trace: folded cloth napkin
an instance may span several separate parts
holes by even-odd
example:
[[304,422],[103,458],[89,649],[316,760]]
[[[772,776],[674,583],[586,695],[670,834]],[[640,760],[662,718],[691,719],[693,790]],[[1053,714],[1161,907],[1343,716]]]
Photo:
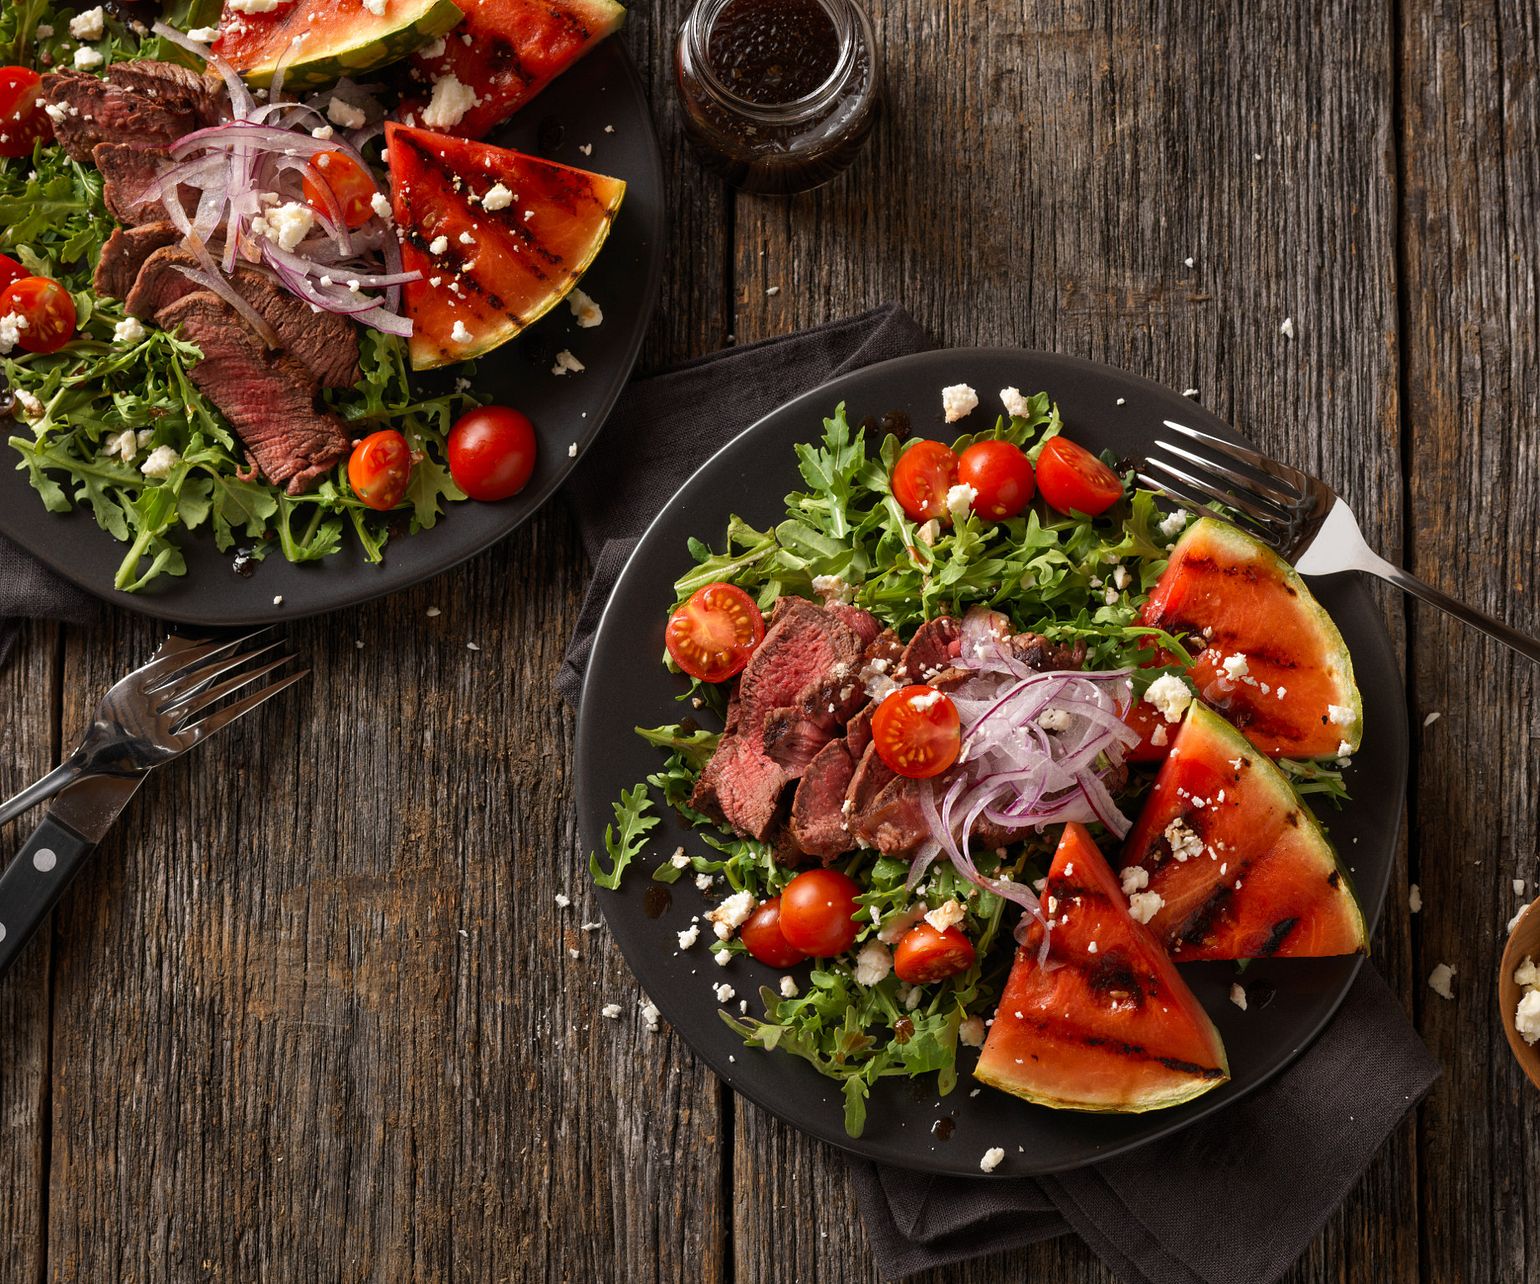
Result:
[[5,663],[20,631],[22,621],[28,618],[53,619],[79,623],[92,619],[99,610],[98,604],[81,590],[51,572],[29,555],[5,539],[0,538],[0,665]]
[[[1365,966],[1338,1016],[1313,1046],[1270,1084],[1204,1122],[1122,1158],[1048,1178],[988,1181],[923,1175],[855,1160],[851,1166],[863,1218],[882,1276],[894,1278],[1075,1231],[1129,1284],[1270,1284],[1287,1269],[1351,1188],[1388,1135],[1437,1077],[1438,1068],[1379,975]],[[631,385],[613,413],[618,429],[585,458],[567,488],[595,574],[557,681],[562,696],[576,707],[592,636],[615,581],[646,525],[701,462],[755,420],[785,401],[847,370],[933,346],[908,314],[890,306],[844,321],[708,357]]]

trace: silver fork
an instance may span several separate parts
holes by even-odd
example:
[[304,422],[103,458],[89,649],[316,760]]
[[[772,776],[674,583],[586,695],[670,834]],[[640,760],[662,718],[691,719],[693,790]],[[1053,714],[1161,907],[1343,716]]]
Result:
[[1150,454],[1139,476],[1140,482],[1182,504],[1201,506],[1214,500],[1228,507],[1303,575],[1321,575],[1359,570],[1374,574],[1491,636],[1532,661],[1540,664],[1540,642],[1436,589],[1377,555],[1366,543],[1351,507],[1324,483],[1310,475],[1240,445],[1169,420],[1164,424],[1179,440],[1158,439],[1154,447],[1175,462]]
[[307,675],[307,669],[285,675],[227,704],[218,704],[294,659],[287,652],[254,667],[242,668],[282,647],[281,640],[255,646],[265,629],[228,638],[168,636],[148,663],[119,680],[103,697],[87,730],[63,763],[0,806],[0,824],[11,819],[85,775],[138,776],[174,758]]

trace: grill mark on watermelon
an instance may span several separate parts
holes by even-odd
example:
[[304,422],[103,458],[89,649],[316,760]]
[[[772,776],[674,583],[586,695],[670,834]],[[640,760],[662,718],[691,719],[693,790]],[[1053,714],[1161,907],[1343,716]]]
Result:
[[[1189,553],[1184,556],[1183,565],[1205,571],[1211,574],[1233,579],[1240,578],[1253,585],[1264,580],[1275,583],[1272,577],[1261,575],[1251,563],[1220,566],[1214,559],[1198,554]],[[1297,591],[1290,585],[1279,583],[1278,587],[1282,588],[1290,597],[1298,597]]]
[[1258,957],[1270,957],[1283,947],[1287,939],[1299,922],[1297,915],[1280,920],[1274,925],[1259,952]]
[[[1015,1018],[1023,1024],[1035,1030],[1041,1035],[1062,1043],[1074,1041],[1086,1047],[1110,1052],[1130,1060],[1140,1060],[1152,1062],[1172,1071],[1189,1074],[1207,1079],[1226,1077],[1221,1069],[1155,1053],[1141,1044],[1094,1034],[1085,1033],[1066,1027],[1063,1022],[1034,1014]],[[1035,1054],[1030,1054],[1033,1060],[1039,1060]]]
[[499,37],[492,37],[488,42],[490,46],[487,57],[487,66],[490,74],[494,77],[507,75],[519,81],[520,85],[526,88],[538,78],[525,67],[514,46],[509,42]]

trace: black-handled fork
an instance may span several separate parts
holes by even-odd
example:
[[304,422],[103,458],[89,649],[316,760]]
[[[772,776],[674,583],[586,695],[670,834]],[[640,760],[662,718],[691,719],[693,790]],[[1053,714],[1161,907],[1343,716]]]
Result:
[[309,669],[283,673],[250,690],[295,658],[274,641],[260,642],[265,631],[224,638],[168,636],[149,662],[114,685],[99,704],[90,726],[60,766],[0,807],[0,823],[51,796],[56,799],[47,816],[0,876],[0,970],[3,974],[149,772],[179,755],[308,675]]

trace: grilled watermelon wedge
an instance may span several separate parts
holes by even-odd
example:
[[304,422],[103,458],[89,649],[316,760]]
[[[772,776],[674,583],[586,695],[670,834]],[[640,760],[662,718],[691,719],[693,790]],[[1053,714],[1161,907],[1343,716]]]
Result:
[[[451,37],[420,50],[410,62],[411,76],[420,88],[402,103],[401,118],[409,124],[429,124],[464,137],[479,138],[541,92],[548,84],[623,24],[626,10],[613,0],[456,0],[464,14],[464,23]],[[448,75],[474,92],[477,100],[452,124],[421,116],[432,100],[432,87]]]
[[625,192],[624,182],[474,141],[433,133],[392,122],[385,127],[394,216],[401,233],[404,267],[422,271],[424,278],[403,287],[404,307],[415,328],[409,344],[412,366],[420,370],[470,359],[511,339],[567,295],[603,245]]
[[372,12],[362,0],[304,0],[259,13],[237,12],[227,0],[212,49],[253,85],[267,86],[277,66],[296,38],[301,40],[300,49],[287,64],[283,83],[291,90],[329,85],[344,75],[357,76],[397,60],[460,24],[463,15],[453,0],[385,0],[381,12]]
[[1228,1080],[1228,1063],[1219,1034],[1153,934],[1130,916],[1128,903],[1102,855],[1082,825],[1069,824],[1061,839],[1043,893],[1052,926],[1047,965],[1038,964],[1041,927],[1020,948],[974,1074],[985,1083],[1047,1107],[1097,1112],[1142,1112],[1182,1104]]
[[1355,953],[1367,948],[1365,921],[1346,873],[1322,830],[1281,771],[1216,712],[1196,702],[1190,708],[1124,848],[1124,869],[1137,867],[1147,882],[1143,894],[1158,896],[1161,903],[1148,924],[1179,961],[1269,957],[1314,957]]
[[[1189,527],[1173,549],[1170,561],[1141,612],[1139,622],[1186,635],[1202,649],[1191,675],[1205,701],[1218,708],[1266,755],[1304,758],[1349,755],[1360,746],[1362,707],[1350,656],[1339,630],[1293,569],[1260,541],[1219,519],[1203,518]],[[1228,661],[1240,671],[1232,677],[1223,666]]]

